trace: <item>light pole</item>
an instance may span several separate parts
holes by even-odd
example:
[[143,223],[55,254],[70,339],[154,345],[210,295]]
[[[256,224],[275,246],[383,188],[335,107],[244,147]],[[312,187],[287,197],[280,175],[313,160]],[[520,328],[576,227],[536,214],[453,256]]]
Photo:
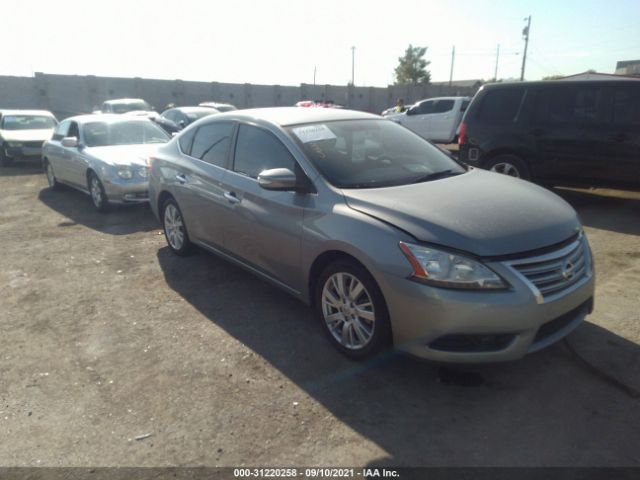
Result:
[[523,30],[522,34],[525,41],[521,73],[520,81],[524,81],[527,52],[529,40],[529,36],[531,23],[531,14],[523,20],[527,20],[527,26]]
[[351,82],[352,86],[355,86],[354,80],[355,76],[355,51],[356,47],[354,46],[351,47],[352,55],[352,75]]
[[497,45],[496,59],[494,75],[494,82],[497,82],[498,80],[497,73],[498,75],[498,69],[500,50],[500,44]]

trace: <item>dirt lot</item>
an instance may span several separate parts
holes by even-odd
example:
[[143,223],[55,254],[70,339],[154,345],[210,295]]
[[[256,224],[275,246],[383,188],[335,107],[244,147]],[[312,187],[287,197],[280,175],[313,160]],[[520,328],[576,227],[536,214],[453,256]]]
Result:
[[353,363],[337,354],[322,335],[308,308],[257,278],[204,252],[184,260],[171,256],[148,207],[121,208],[104,216],[94,213],[87,196],[71,190],[47,191],[45,178],[37,169],[21,166],[0,171],[0,239],[2,246],[0,277],[0,431],[0,466],[158,466],[171,465],[276,466],[387,465],[640,466],[640,375],[640,195],[598,191],[558,191],[580,211],[595,255],[598,279],[596,309],[590,319],[564,342],[517,362],[453,371],[400,355],[367,365]]

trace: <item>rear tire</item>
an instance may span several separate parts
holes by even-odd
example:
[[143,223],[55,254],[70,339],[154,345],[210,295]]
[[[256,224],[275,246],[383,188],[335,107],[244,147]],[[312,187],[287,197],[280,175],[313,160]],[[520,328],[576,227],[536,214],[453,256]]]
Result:
[[342,259],[328,265],[320,275],[316,285],[314,307],[319,321],[332,344],[344,355],[357,360],[370,357],[391,347],[391,327],[385,300],[375,280],[367,270],[355,261]]
[[169,197],[164,202],[161,209],[161,217],[163,229],[168,246],[174,254],[181,256],[186,256],[193,252],[193,244],[191,243],[181,211],[177,203],[173,197]]
[[514,155],[508,154],[504,154],[491,158],[484,166],[485,169],[517,178],[530,181],[531,177],[530,171],[526,163],[520,158]]

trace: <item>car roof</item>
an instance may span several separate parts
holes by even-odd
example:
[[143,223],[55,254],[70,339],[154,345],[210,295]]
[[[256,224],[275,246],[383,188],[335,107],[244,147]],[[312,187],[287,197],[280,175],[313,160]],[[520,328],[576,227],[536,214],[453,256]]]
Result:
[[117,122],[149,122],[150,120],[146,117],[129,115],[111,114],[86,114],[84,115],[79,115],[67,118],[65,120],[75,121],[80,124],[84,124],[92,122],[119,123]]
[[585,86],[601,85],[616,86],[621,85],[628,86],[632,85],[640,87],[640,81],[631,79],[630,80],[624,79],[596,79],[594,80],[547,80],[524,82],[517,81],[493,83],[486,84],[481,87],[483,89],[493,89],[536,86]]
[[195,106],[186,106],[182,107],[175,107],[168,110],[177,110],[182,112],[186,114],[191,113],[208,112],[212,112],[213,109],[211,107]]
[[137,103],[141,102],[148,103],[144,99],[138,98],[123,98],[121,99],[115,99],[107,100],[103,103],[108,104],[122,104]]
[[44,110],[10,109],[0,109],[0,115],[35,115],[50,116],[55,118],[53,114],[49,111]]
[[322,109],[324,108],[313,109],[294,107],[271,107],[269,108],[262,108],[239,110],[218,114],[215,118],[231,118],[240,120],[260,122],[266,122],[278,125],[282,127],[299,124],[342,120],[375,119],[383,119],[378,115],[358,111],[343,109]]
[[472,97],[466,96],[449,96],[445,97],[432,97],[419,100],[415,103],[420,103],[424,101],[431,100],[448,100],[465,99],[469,99]]

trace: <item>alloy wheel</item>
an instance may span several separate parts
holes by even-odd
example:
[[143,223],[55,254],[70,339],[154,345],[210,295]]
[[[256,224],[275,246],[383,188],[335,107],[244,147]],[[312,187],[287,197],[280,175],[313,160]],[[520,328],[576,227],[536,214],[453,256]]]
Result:
[[164,226],[165,234],[170,245],[175,250],[180,250],[184,245],[185,234],[184,233],[184,227],[181,215],[177,207],[170,203],[166,207],[164,213]]
[[353,275],[345,272],[339,272],[330,276],[325,283],[322,293],[322,311],[324,320],[332,336],[344,347],[351,350],[359,350],[367,346],[373,337],[375,329],[375,312],[371,296],[361,281]]
[[491,171],[514,177],[519,179],[521,177],[520,173],[517,167],[511,163],[505,162],[501,162],[495,164],[491,169]]

